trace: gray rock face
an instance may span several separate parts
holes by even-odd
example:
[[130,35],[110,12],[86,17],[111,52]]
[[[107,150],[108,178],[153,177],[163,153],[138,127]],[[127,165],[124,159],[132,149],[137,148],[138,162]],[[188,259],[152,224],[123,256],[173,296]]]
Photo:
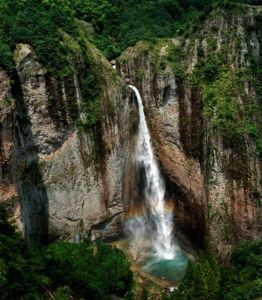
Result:
[[[0,88],[1,98],[0,106],[1,126],[1,158],[0,187],[2,187],[1,200],[9,204],[13,203],[13,214],[16,213],[17,224],[22,222],[24,233],[27,238],[42,241],[58,238],[71,240],[91,234],[92,239],[100,238],[111,239],[121,235],[124,208],[122,201],[123,173],[128,156],[129,130],[132,123],[130,116],[131,109],[125,87],[109,63],[90,45],[90,50],[95,58],[98,65],[102,66],[104,84],[100,101],[101,109],[105,110],[110,101],[114,111],[109,115],[104,111],[99,132],[79,130],[77,125],[78,119],[82,117],[80,111],[81,95],[77,75],[59,80],[50,76],[39,62],[34,50],[28,45],[18,44],[14,54],[16,63],[17,75],[14,83],[16,100],[11,99],[11,93],[9,80],[6,74],[1,70],[0,75],[2,80]],[[9,169],[5,171],[5,163]]]
[[[30,125],[31,136],[33,145],[37,148],[39,154],[47,154],[53,151],[60,146],[65,140],[75,129],[77,114],[75,114],[75,118],[71,117],[70,112],[75,109],[77,113],[76,95],[78,94],[77,88],[71,78],[71,88],[73,89],[72,93],[76,97],[71,99],[69,93],[67,93],[66,86],[68,83],[64,80],[58,83],[52,78],[48,78],[47,72],[38,61],[38,59],[32,48],[28,45],[24,44],[18,44],[15,51],[16,68],[20,79],[24,105]],[[62,110],[56,112],[56,114],[52,112],[52,99],[57,96],[56,100],[61,103],[60,104],[63,109],[64,116],[62,116]],[[60,118],[62,124],[59,124]]]
[[18,221],[19,217],[20,205],[19,206],[17,188],[15,182],[15,174],[16,170],[15,166],[14,147],[14,140],[13,136],[14,132],[13,123],[14,125],[15,105],[15,101],[11,93],[11,84],[8,76],[5,71],[0,68],[0,202],[4,202],[7,206],[10,211],[15,217]]

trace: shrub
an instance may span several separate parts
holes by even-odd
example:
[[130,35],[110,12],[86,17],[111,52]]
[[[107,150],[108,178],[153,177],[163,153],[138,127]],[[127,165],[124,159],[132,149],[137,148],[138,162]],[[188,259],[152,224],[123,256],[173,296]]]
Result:
[[173,293],[169,298],[169,300],[218,300],[241,300],[245,299],[248,300],[259,299],[262,294],[262,282],[261,278],[262,274],[262,240],[255,242],[247,242],[243,243],[233,252],[230,265],[226,267],[219,265],[217,261],[209,254],[202,253],[196,263],[189,263],[185,276],[178,290]]
[[219,267],[217,263],[210,254],[201,254],[197,262],[195,263],[189,263],[186,272],[185,276],[177,292],[174,293],[173,297],[170,298],[173,300],[179,299],[182,300],[208,300],[213,299],[211,300],[219,299],[218,296],[220,285],[220,276]]
[[45,248],[41,249],[37,248],[34,244],[29,244],[16,233],[13,225],[9,223],[5,210],[0,205],[0,286],[1,294],[0,298],[4,300],[15,299],[43,299],[46,292],[54,294],[54,299],[60,300],[69,299],[73,296],[77,298],[90,299],[111,299],[110,295],[113,294],[119,297],[123,297],[131,291],[133,280],[129,262],[122,251],[100,242],[95,244],[88,242],[84,242],[77,244],[73,244],[65,242],[59,242],[51,244]]

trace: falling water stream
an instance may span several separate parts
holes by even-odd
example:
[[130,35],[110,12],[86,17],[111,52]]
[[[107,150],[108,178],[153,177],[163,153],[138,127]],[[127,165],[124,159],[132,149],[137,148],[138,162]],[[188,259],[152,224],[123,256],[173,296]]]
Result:
[[131,249],[136,260],[142,265],[144,270],[157,276],[172,280],[180,280],[183,275],[187,263],[187,259],[174,239],[173,227],[173,212],[165,208],[165,185],[159,169],[158,164],[155,158],[151,142],[150,134],[147,125],[142,100],[138,90],[135,86],[129,85],[130,88],[135,92],[138,104],[139,116],[139,128],[135,156],[136,163],[144,170],[144,198],[143,211],[140,215],[134,216],[127,221],[127,229],[129,233],[131,241]]

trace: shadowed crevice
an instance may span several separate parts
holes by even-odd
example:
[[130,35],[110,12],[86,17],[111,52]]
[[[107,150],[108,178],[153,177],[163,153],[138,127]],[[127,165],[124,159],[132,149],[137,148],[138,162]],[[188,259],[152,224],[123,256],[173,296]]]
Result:
[[17,165],[16,183],[19,193],[22,211],[22,220],[24,228],[24,235],[27,240],[33,240],[39,244],[44,244],[48,242],[48,227],[49,209],[48,198],[45,186],[44,185],[39,163],[38,152],[38,148],[35,143],[32,132],[32,126],[28,115],[28,111],[22,92],[20,79],[16,71],[13,73],[12,94],[16,101],[16,108],[17,112],[16,121],[16,125],[14,129],[14,136],[16,153],[15,153]]

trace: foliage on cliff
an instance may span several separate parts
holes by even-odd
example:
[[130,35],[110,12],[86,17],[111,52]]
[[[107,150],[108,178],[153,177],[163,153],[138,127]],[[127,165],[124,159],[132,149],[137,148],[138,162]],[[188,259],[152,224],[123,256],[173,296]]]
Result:
[[37,248],[34,244],[29,244],[16,233],[15,228],[7,219],[7,215],[4,209],[0,205],[0,288],[1,292],[0,299],[46,299],[53,295],[55,299],[71,299],[72,296],[76,298],[87,299],[109,299],[112,294],[122,297],[130,295],[132,284],[132,275],[129,262],[121,251],[108,245],[101,243],[92,244],[87,242],[76,244],[61,242],[53,243],[42,249]]
[[39,1],[30,0],[26,1],[10,1],[0,1],[0,18],[1,22],[0,31],[0,50],[1,54],[0,65],[10,71],[14,68],[14,63],[12,57],[12,51],[17,43],[28,43],[32,45],[40,59],[44,64],[47,67],[55,72],[61,71],[64,69],[66,60],[66,49],[62,42],[62,33],[58,30],[62,29],[71,34],[76,34],[76,25],[74,27],[73,16],[57,6],[55,6],[47,10],[43,4]]
[[135,0],[99,0],[101,1],[92,0],[86,1],[82,0],[74,1],[73,9],[76,11],[76,16],[93,24],[97,33],[95,40],[97,45],[109,59],[119,55],[125,48],[135,45],[135,43],[142,40],[153,41],[157,38],[169,37],[173,37],[176,33],[180,33],[186,29],[192,21],[202,16],[203,17],[211,10],[214,4],[219,3],[224,5],[228,2],[259,4],[259,0],[235,0],[231,1],[221,0],[150,0],[143,1]]
[[[128,0],[46,0],[0,0],[0,65],[8,70],[12,70],[14,66],[12,55],[12,51],[17,43],[27,43],[31,44],[44,64],[54,72],[64,72],[67,64],[68,49],[63,43],[63,31],[75,36],[79,36],[79,26],[74,18],[78,18],[92,24],[95,30],[95,35],[89,37],[108,58],[116,57],[127,47],[133,45],[140,40],[153,40],[160,37],[169,37],[174,36],[176,32],[181,32],[187,27],[189,22],[201,16],[205,16],[215,3],[220,3],[224,4],[230,1],[214,0],[210,1],[206,0],[152,0],[148,1]],[[234,2],[259,4],[259,0],[230,0]]]

